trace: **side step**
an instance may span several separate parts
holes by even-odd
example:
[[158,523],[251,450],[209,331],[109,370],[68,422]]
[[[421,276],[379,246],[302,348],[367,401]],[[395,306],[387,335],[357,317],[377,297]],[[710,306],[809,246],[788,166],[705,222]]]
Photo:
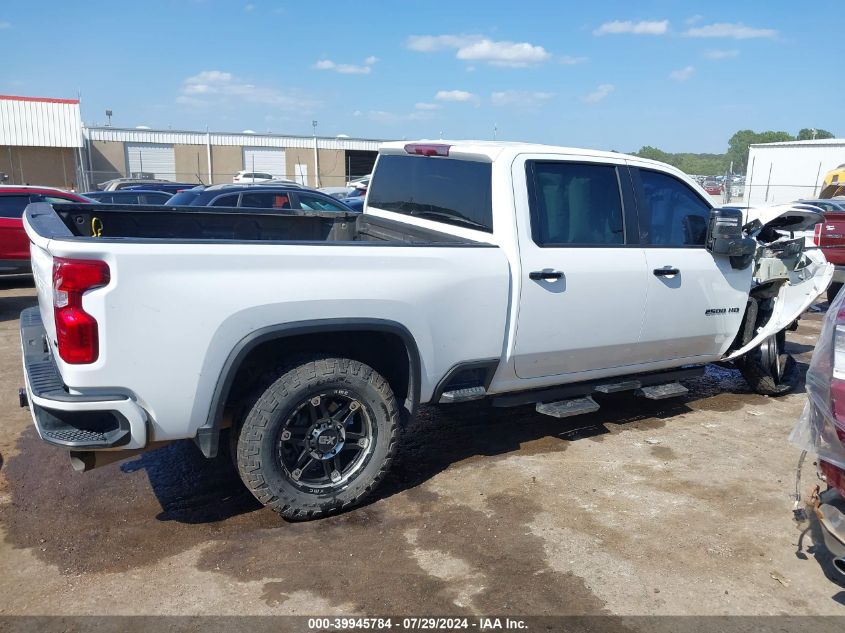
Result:
[[627,380],[614,383],[599,384],[594,387],[594,391],[607,394],[633,390],[637,389],[641,387],[641,380]]
[[678,382],[671,382],[657,385],[642,387],[637,391],[637,395],[644,397],[651,400],[660,400],[680,396],[686,394],[689,390]]
[[477,386],[444,392],[439,399],[439,403],[447,404],[472,401],[482,399],[487,395],[486,389],[482,386]]
[[599,405],[591,397],[575,398],[553,402],[543,403],[538,402],[536,405],[536,412],[558,418],[562,418],[595,412],[599,409]]

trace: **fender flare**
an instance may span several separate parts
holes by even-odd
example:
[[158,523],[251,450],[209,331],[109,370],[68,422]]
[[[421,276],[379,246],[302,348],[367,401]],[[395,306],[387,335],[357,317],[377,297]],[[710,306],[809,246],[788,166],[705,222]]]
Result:
[[195,441],[206,457],[216,456],[224,409],[235,377],[244,359],[257,347],[270,341],[310,334],[349,332],[379,332],[398,336],[404,344],[408,358],[408,392],[401,407],[405,416],[414,417],[420,399],[421,379],[421,361],[418,347],[413,336],[407,328],[398,322],[383,319],[367,318],[339,318],[314,320],[273,325],[257,329],[243,337],[231,350],[222,367],[214,388],[204,424],[198,428]]

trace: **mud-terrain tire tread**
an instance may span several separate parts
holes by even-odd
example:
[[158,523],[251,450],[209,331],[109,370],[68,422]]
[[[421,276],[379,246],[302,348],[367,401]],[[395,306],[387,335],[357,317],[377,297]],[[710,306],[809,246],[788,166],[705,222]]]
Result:
[[[389,469],[397,450],[400,416],[395,397],[387,381],[371,367],[358,361],[321,355],[312,355],[297,358],[267,373],[258,381],[260,393],[255,399],[238,431],[236,463],[243,482],[258,500],[288,520],[304,520],[318,518],[357,505],[373,492]],[[371,460],[386,441],[386,451],[373,472],[368,463],[347,487],[318,501],[310,494],[293,488],[286,490],[272,487],[268,479],[275,465],[263,463],[261,455],[263,441],[272,441],[274,424],[282,421],[285,408],[294,406],[302,399],[294,393],[311,382],[315,385],[332,380],[347,383],[350,387],[371,388],[378,395],[383,411],[375,411],[376,419],[383,415],[385,419],[372,421],[378,428],[377,442]]]

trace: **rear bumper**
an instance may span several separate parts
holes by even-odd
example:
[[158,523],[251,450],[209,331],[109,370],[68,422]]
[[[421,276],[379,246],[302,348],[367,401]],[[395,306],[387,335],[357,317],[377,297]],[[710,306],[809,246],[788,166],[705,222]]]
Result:
[[0,259],[0,274],[28,274],[32,272],[30,261],[29,257],[22,259]]
[[146,444],[146,413],[132,400],[124,394],[74,394],[65,386],[50,352],[45,330],[38,307],[23,310],[20,319],[21,342],[27,398],[36,429],[42,440],[50,444],[75,450],[122,449],[143,448]]
[[818,513],[811,508],[809,514],[811,522],[815,524],[823,536],[825,546],[834,558],[845,557],[845,499],[836,489],[829,489],[819,495]]

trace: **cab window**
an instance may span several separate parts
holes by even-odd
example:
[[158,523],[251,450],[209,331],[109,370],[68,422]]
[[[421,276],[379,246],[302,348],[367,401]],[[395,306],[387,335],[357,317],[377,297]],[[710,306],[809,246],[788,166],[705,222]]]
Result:
[[625,242],[622,200],[616,166],[610,165],[553,161],[529,161],[527,168],[529,183],[532,238],[537,245],[542,247],[621,245]]
[[701,246],[705,244],[710,211],[710,206],[684,182],[669,174],[639,168],[639,175],[641,194],[639,207],[640,229],[646,245],[669,247],[686,247]]

